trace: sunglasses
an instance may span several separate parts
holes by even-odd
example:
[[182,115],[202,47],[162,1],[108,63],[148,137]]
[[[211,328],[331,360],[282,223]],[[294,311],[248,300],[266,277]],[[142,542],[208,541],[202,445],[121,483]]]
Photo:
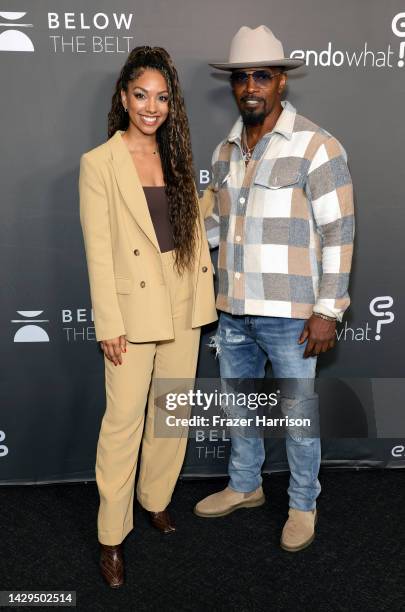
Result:
[[230,76],[231,84],[246,84],[250,75],[252,76],[256,84],[260,86],[264,86],[270,83],[273,78],[278,75],[282,74],[281,72],[272,74],[268,71],[264,70],[256,70],[250,73],[243,71],[233,71]]

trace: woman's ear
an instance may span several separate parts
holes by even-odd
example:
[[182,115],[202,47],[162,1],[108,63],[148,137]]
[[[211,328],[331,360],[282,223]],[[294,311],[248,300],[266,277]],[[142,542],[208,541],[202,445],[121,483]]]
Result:
[[120,91],[121,97],[121,101],[123,106],[126,111],[127,107],[127,102],[126,93],[125,91],[121,89],[121,93]]

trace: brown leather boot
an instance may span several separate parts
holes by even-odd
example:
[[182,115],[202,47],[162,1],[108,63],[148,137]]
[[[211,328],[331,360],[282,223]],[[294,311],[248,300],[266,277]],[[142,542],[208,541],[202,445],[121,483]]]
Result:
[[171,518],[167,509],[159,512],[154,512],[148,511],[152,525],[162,533],[167,534],[176,531],[176,528],[172,519]]
[[100,560],[100,567],[101,573],[104,579],[111,588],[120,588],[124,583],[124,563],[121,544],[112,546],[108,545],[100,544],[101,549]]

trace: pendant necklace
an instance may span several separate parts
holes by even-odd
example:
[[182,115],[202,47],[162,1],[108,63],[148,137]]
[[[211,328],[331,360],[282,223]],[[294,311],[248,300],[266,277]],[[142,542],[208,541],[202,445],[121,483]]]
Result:
[[247,143],[247,136],[245,127],[244,126],[242,133],[241,144],[242,154],[243,160],[244,160],[246,164],[248,164],[252,157],[253,151],[254,151],[254,147],[249,147]]

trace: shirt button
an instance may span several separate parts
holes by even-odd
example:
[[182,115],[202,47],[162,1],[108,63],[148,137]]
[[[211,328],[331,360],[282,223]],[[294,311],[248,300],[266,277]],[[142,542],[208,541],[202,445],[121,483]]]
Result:
[[238,272],[235,273],[235,278],[238,279],[240,278],[240,273]]
[[141,255],[140,254],[140,251],[137,249],[134,250],[134,255],[137,256]]
[[146,284],[145,281],[141,281],[140,283],[140,287],[143,288],[147,285]]
[[246,200],[245,199],[244,197],[241,197],[239,200],[240,203],[243,204],[244,204]]
[[205,273],[207,272],[208,268],[205,266],[202,267],[202,272]]
[[238,234],[235,238],[236,241],[239,242],[241,241],[241,236],[239,235]]

